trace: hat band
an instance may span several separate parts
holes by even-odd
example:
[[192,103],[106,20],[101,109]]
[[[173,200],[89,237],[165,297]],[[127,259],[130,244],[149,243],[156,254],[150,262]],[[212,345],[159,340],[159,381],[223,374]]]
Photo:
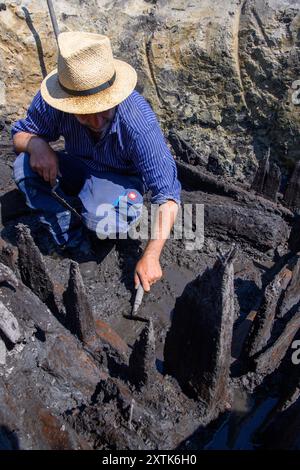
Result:
[[107,81],[96,87],[90,89],[84,90],[73,90],[66,87],[62,85],[59,79],[58,80],[59,84],[64,91],[71,95],[76,96],[89,96],[95,94],[108,88],[112,86],[116,78],[116,72],[114,72],[113,76]]

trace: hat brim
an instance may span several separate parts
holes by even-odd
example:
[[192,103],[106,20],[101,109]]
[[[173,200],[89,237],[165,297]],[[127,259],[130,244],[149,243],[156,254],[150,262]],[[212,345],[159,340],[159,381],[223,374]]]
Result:
[[70,95],[61,88],[58,79],[57,68],[46,76],[41,85],[41,93],[44,100],[51,106],[64,112],[75,114],[90,114],[104,111],[112,108],[120,103],[127,98],[134,89],[137,82],[137,74],[133,67],[127,63],[118,59],[114,59],[116,77],[112,86],[104,90],[89,96],[78,96]]

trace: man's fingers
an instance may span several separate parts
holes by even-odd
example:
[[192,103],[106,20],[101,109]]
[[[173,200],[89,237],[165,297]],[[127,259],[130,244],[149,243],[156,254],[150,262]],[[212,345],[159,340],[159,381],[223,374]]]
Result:
[[30,163],[32,170],[36,172],[42,178],[53,186],[55,183],[58,172],[59,172],[57,155],[52,151],[42,155],[38,155],[32,154],[30,156]]
[[47,182],[51,181],[50,180],[50,173],[49,168],[43,168],[43,179]]
[[136,290],[141,282],[143,287],[145,291],[145,292],[149,292],[150,290],[151,285],[155,283],[161,279],[162,275],[158,274],[154,276],[149,276],[145,273],[138,273],[136,272],[134,276],[134,282]]
[[144,255],[139,261],[136,266],[134,277],[135,287],[137,288],[140,283],[141,283],[145,292],[149,292],[152,285],[162,278],[162,270],[160,265],[159,260],[154,257],[148,257]]
[[145,292],[149,292],[150,290],[150,284],[146,276],[140,276],[141,281],[143,288]]
[[43,176],[44,180],[50,184],[52,187],[55,183],[57,172],[55,167],[46,167],[43,172]]
[[32,170],[38,174],[42,179],[43,177],[43,170],[42,168],[38,166],[33,164],[34,165],[31,165]]
[[54,186],[56,181],[57,173],[57,169],[54,165],[54,167],[50,168],[50,182],[51,186]]
[[45,181],[48,181],[46,180],[46,176],[45,169],[43,168],[39,168],[37,171],[37,172],[41,178]]
[[39,168],[34,170],[35,171],[36,171],[41,178],[44,179],[43,171],[44,170]]
[[140,283],[141,283],[145,292],[149,292],[150,290],[150,284],[148,278],[146,274],[142,272],[138,272],[136,271],[134,275],[134,281],[136,290],[137,289]]

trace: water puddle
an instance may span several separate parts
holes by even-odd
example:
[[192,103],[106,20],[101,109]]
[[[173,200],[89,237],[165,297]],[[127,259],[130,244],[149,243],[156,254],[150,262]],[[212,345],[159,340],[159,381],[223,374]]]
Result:
[[255,400],[246,395],[242,396],[239,392],[237,398],[233,406],[233,410],[226,420],[217,431],[212,439],[205,447],[206,450],[255,450],[255,445],[253,439],[256,433],[261,427],[268,415],[273,409],[277,403],[277,398],[272,398],[272,397],[262,400]]

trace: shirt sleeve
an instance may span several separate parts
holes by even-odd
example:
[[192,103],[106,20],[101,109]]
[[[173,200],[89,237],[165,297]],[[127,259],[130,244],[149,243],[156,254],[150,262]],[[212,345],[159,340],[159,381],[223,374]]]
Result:
[[151,202],[154,204],[161,204],[169,200],[173,200],[180,204],[181,185],[177,177],[177,170],[175,161],[166,143],[163,135],[158,123],[155,123],[148,132],[138,135],[134,140],[131,150],[131,157],[144,182],[147,189],[151,191]]
[[60,111],[53,108],[45,102],[41,95],[40,90],[33,99],[27,112],[27,118],[21,119],[14,123],[11,129],[11,134],[12,138],[17,132],[26,132],[38,135],[45,139],[48,142],[58,140],[60,136],[59,125],[61,115]]

